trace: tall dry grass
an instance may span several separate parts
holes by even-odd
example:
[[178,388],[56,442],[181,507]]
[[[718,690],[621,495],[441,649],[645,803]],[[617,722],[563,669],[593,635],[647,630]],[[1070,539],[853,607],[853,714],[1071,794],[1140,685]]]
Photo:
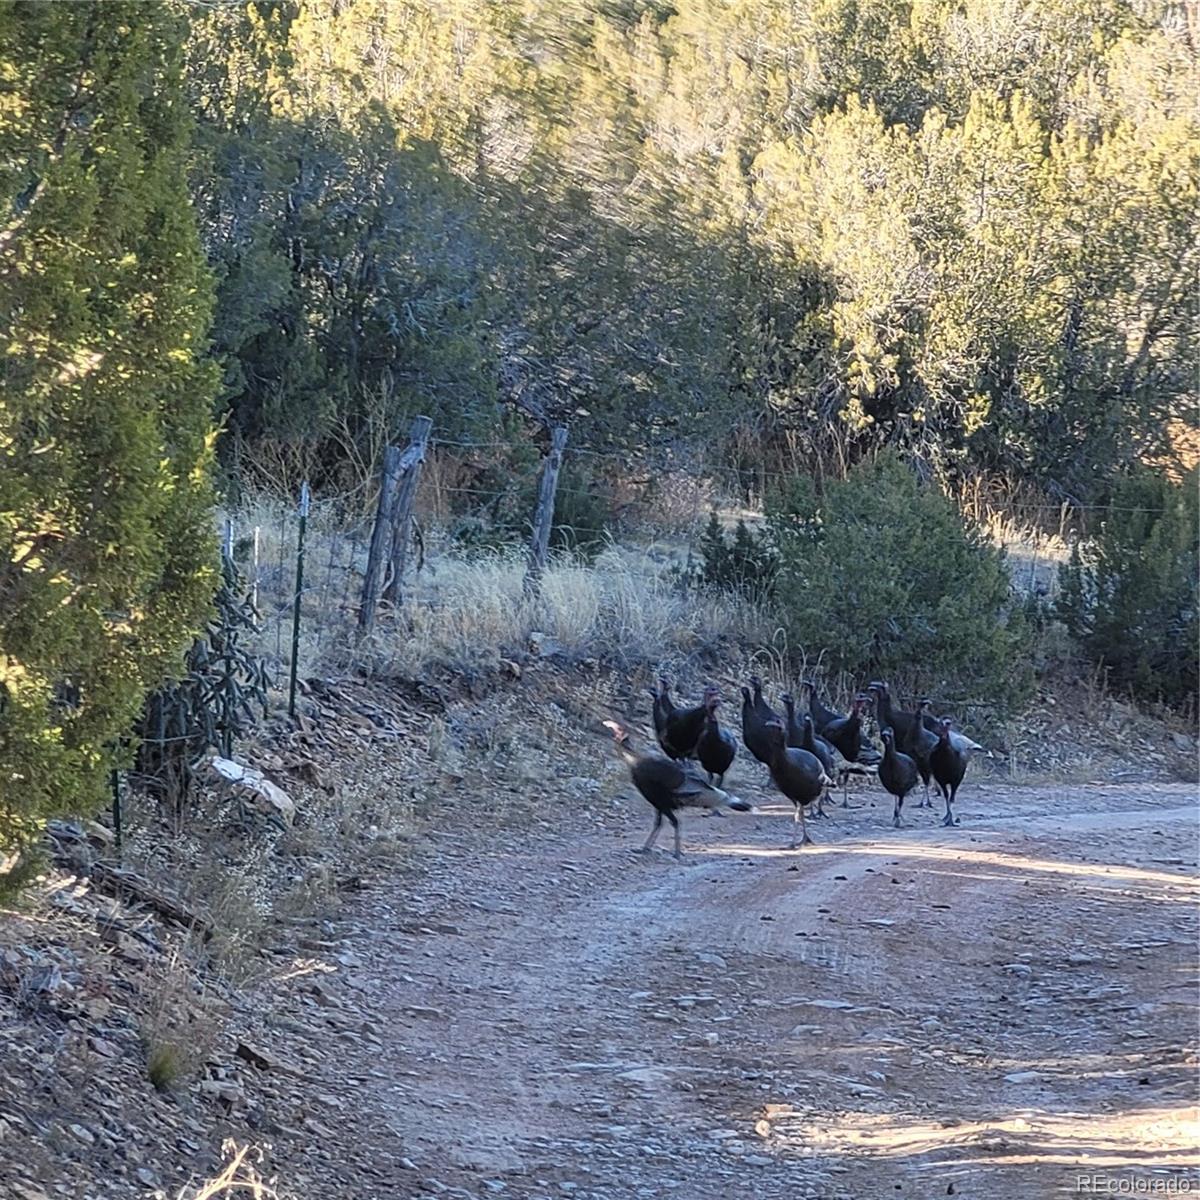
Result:
[[216,1200],[220,1197],[240,1196],[252,1200],[282,1200],[281,1194],[277,1191],[273,1180],[264,1180],[258,1170],[262,1156],[260,1151],[249,1146],[239,1146],[228,1140],[223,1148],[227,1161],[226,1166],[218,1175],[203,1183],[193,1187],[186,1187],[177,1194],[176,1200]]
[[[400,607],[381,606],[374,633],[366,640],[357,635],[357,611],[370,534],[371,516],[327,501],[313,504],[308,520],[298,662],[302,676],[361,667],[375,672],[417,677],[434,665],[468,670],[488,666],[527,647],[533,632],[549,647],[576,657],[600,657],[623,664],[681,658],[728,643],[768,641],[773,631],[764,612],[738,597],[695,592],[680,585],[680,569],[687,557],[686,543],[663,541],[639,548],[612,544],[588,564],[565,555],[551,561],[536,598],[524,595],[525,560],[522,548],[461,553],[438,530],[425,531],[426,549],[419,570],[411,568]],[[273,666],[277,683],[285,678],[290,660],[298,519],[293,507],[261,495],[230,514],[245,587],[256,594],[261,619],[256,648]]]
[[[734,643],[757,647],[765,675],[783,677],[789,650],[776,644],[777,632],[767,613],[741,598],[682,588],[678,579],[695,537],[674,529],[642,530],[638,546],[612,544],[590,564],[564,556],[551,563],[535,601],[523,595],[524,560],[522,550],[461,552],[435,527],[425,529],[425,551],[419,570],[410,569],[402,605],[395,612],[382,607],[374,634],[365,642],[356,635],[357,610],[373,515],[363,497],[315,501],[309,515],[298,662],[301,675],[359,669],[418,677],[435,665],[467,670],[490,666],[525,647],[535,631],[568,655],[600,657],[623,664],[686,660],[696,652]],[[267,493],[249,496],[232,518],[244,576],[257,594],[262,620],[257,649],[273,665],[277,682],[285,679],[290,658],[298,518],[294,507]],[[1023,518],[1022,510],[983,505],[978,499],[969,515],[988,538],[1008,551],[1016,593],[1052,594],[1069,546],[1065,515],[1055,529]],[[257,559],[250,551],[257,530]]]
[[580,657],[600,657],[626,665],[665,658],[682,659],[731,641],[757,640],[767,634],[767,620],[758,609],[734,597],[699,594],[681,588],[671,570],[637,551],[613,545],[588,564],[565,558],[550,563],[537,598],[523,595],[524,559],[519,552],[495,553],[464,559],[443,553],[430,560],[425,577],[415,583],[402,610],[380,624],[370,643],[352,648],[382,670],[414,675],[435,664],[467,669],[487,665],[529,645],[531,634],[539,634],[542,648]]

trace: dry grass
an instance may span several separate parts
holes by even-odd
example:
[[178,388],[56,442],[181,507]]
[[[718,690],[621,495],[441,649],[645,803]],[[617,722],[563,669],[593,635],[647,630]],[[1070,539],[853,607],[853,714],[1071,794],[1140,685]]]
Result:
[[213,924],[212,934],[203,949],[211,967],[220,976],[237,986],[249,984],[263,972],[260,951],[269,931],[269,915],[271,910],[269,874],[265,863],[271,852],[266,845],[254,843],[234,862],[202,862],[187,874],[186,892],[196,906],[207,912]]
[[[381,610],[375,633],[367,644],[357,638],[355,625],[370,526],[366,515],[345,513],[332,503],[315,504],[309,517],[299,653],[301,675],[365,666],[385,674],[418,677],[437,664],[467,670],[496,665],[503,657],[526,647],[530,632],[539,632],[570,655],[603,657],[627,663],[677,658],[733,641],[759,641],[771,634],[761,613],[737,598],[699,595],[678,588],[675,570],[687,554],[679,547],[661,543],[643,550],[611,545],[590,565],[566,558],[553,562],[545,575],[540,598],[529,600],[523,596],[524,558],[520,550],[463,557],[431,533],[424,567],[412,576],[399,612]],[[255,582],[246,547],[258,529],[257,589],[262,620],[258,649],[274,667],[277,684],[285,682],[290,653],[295,566],[296,514],[278,503],[260,499],[233,515],[236,541],[243,545],[242,568],[248,584]]]
[[281,1194],[276,1190],[273,1180],[263,1180],[258,1169],[262,1157],[261,1152],[248,1146],[238,1146],[231,1141],[224,1144],[223,1151],[229,1161],[219,1175],[197,1187],[184,1188],[177,1194],[177,1200],[215,1200],[219,1197],[234,1196],[246,1197],[252,1200],[281,1200]]
[[170,1090],[196,1074],[214,1051],[222,1026],[215,1000],[202,989],[201,977],[174,951],[163,963],[157,966],[147,988],[148,1005],[140,1021],[140,1031],[146,1055],[146,1073],[153,1085],[160,1091]]
[[1068,512],[1063,508],[1056,531],[1049,531],[1024,519],[1021,513],[994,510],[987,514],[979,527],[994,544],[1004,549],[1008,559],[1014,591],[1022,597],[1032,594],[1051,596],[1057,591],[1059,567],[1069,559],[1070,549],[1068,538]]
[[698,595],[678,589],[669,572],[642,553],[612,546],[589,565],[561,559],[547,570],[538,599],[523,597],[524,562],[519,554],[496,554],[464,561],[445,555],[431,563],[428,575],[398,619],[382,625],[369,653],[374,663],[387,671],[416,676],[432,663],[470,669],[496,662],[506,654],[525,647],[533,631],[554,648],[580,658],[601,657],[626,664],[687,655],[731,641],[755,640],[762,635],[763,618],[748,605],[731,597]]

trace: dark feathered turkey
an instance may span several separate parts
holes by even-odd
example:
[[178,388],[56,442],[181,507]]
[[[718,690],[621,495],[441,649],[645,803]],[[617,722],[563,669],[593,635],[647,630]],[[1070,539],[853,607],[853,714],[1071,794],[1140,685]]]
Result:
[[632,749],[627,731],[615,721],[605,721],[604,725],[612,732],[617,753],[629,766],[632,781],[639,792],[655,809],[655,817],[651,832],[641,849],[644,853],[650,851],[666,816],[674,828],[675,842],[674,854],[677,859],[682,859],[680,826],[676,813],[683,808],[713,809],[730,808],[739,811],[752,811],[752,806],[706,781],[690,766],[659,755],[638,753]]

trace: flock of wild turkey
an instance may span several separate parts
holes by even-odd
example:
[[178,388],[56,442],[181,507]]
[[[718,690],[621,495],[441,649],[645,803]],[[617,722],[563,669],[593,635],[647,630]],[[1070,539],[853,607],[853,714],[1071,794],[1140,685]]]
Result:
[[[926,792],[922,804],[931,807],[930,782],[935,782],[947,802],[943,825],[957,824],[951,809],[972,754],[985,748],[952,728],[951,721],[933,716],[929,700],[921,700],[913,713],[895,709],[886,682],[871,682],[866,693],[855,696],[849,714],[840,714],[824,705],[814,682],[804,681],[809,711],[797,718],[795,699],[785,692],[780,698],[786,715],[777,714],[764,699],[760,678],[750,677],[750,687],[742,687],[742,741],[751,754],[767,767],[777,789],[795,805],[791,849],[795,849],[797,825],[803,843],[810,843],[803,810],[812,804],[823,817],[823,800],[838,776],[843,790],[842,807],[848,807],[847,777],[874,771],[894,800],[893,826],[900,828],[902,803],[921,781]],[[640,754],[631,747],[628,732],[615,721],[603,722],[612,732],[618,754],[629,764],[634,785],[655,810],[654,825],[641,851],[649,852],[666,817],[674,828],[675,858],[682,858],[680,825],[676,814],[681,808],[751,810],[753,806],[723,791],[724,779],[737,754],[737,741],[718,721],[719,690],[707,686],[700,704],[680,708],[673,702],[668,681],[660,678],[658,689],[649,689],[655,731],[664,755]],[[863,729],[863,711],[873,704],[883,746],[882,753],[872,746]]]

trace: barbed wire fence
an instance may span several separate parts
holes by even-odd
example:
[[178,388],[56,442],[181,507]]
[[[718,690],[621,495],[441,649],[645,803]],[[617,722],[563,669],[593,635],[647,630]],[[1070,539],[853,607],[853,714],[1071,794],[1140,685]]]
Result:
[[[441,437],[431,432],[422,451],[405,470],[414,470],[411,508],[401,515],[378,503],[379,488],[349,509],[338,497],[314,498],[309,517],[311,552],[299,594],[293,586],[301,520],[298,499],[266,512],[251,509],[228,514],[234,527],[232,543],[244,549],[240,565],[252,595],[260,598],[260,648],[268,658],[273,686],[282,692],[304,663],[319,664],[334,650],[345,650],[356,635],[372,633],[376,610],[390,630],[415,608],[435,608],[441,603],[436,589],[421,582],[427,558],[446,553],[471,554],[469,546],[456,550],[452,531],[474,517],[484,522],[534,496],[555,450],[514,469],[512,442]],[[716,465],[695,473],[682,466],[654,473],[654,499],[640,506],[642,528],[629,521],[631,541],[669,543],[684,563],[697,559],[703,527],[715,509],[727,527],[743,519],[752,527],[765,523],[763,493],[794,478],[789,472],[756,468],[750,472]],[[1093,514],[1115,511],[1107,506],[1002,501],[991,513],[976,512],[974,520],[1008,554],[1015,592],[1022,597],[1049,598],[1055,592],[1058,566]],[[532,501],[520,529],[528,549],[547,538],[557,510],[596,501],[595,487],[556,469],[548,510]],[[637,465],[622,453],[570,446],[569,441],[558,452],[560,465],[599,464],[616,477],[637,473]],[[383,575],[372,582],[372,538],[391,548],[373,568]],[[655,526],[654,504],[667,509],[667,526]],[[416,543],[415,565],[406,566],[409,540]],[[407,578],[398,580],[388,574],[399,560]],[[545,565],[544,544],[541,564],[529,567],[534,578]],[[298,630],[299,657],[289,649]],[[405,554],[397,558],[397,539],[405,542]],[[494,472],[485,484],[479,478],[486,470]],[[392,527],[380,535],[381,522]]]
[[[221,555],[226,581],[235,580],[254,623],[245,641],[262,664],[263,715],[295,714],[295,693],[307,691],[304,673],[360,665],[366,643],[374,673],[391,676],[418,619],[445,616],[453,603],[440,594],[436,575],[444,564],[478,562],[489,553],[517,568],[516,549],[524,542],[523,582],[512,603],[536,602],[550,556],[550,534],[560,510],[565,516],[598,504],[596,476],[577,468],[593,464],[614,488],[636,480],[639,501],[624,505],[623,542],[646,551],[630,568],[661,584],[663,572],[675,568],[678,585],[689,587],[706,525],[714,511],[727,531],[739,521],[762,528],[768,493],[795,478],[789,471],[680,464],[656,468],[618,452],[570,446],[566,428],[551,429],[549,444],[538,456],[511,442],[437,437],[428,418],[416,419],[407,450],[388,446],[375,486],[356,486],[353,495],[311,497],[308,480],[301,481],[294,496],[261,497],[221,515]],[[1093,515],[1113,512],[1113,507],[1003,501],[990,510],[977,499],[967,517],[1008,553],[1014,594],[1042,605],[1053,595],[1070,540],[1086,531]],[[221,730],[206,739],[224,756],[234,753],[233,716],[235,683],[229,666],[211,687]],[[140,740],[158,744],[160,754],[176,743],[199,744],[198,733],[154,730]],[[504,518],[503,537],[480,545],[458,536],[473,521],[486,528]],[[121,778],[112,774],[115,825],[120,831]],[[599,499],[611,511],[611,494]],[[1159,509],[1122,509],[1150,514]]]

